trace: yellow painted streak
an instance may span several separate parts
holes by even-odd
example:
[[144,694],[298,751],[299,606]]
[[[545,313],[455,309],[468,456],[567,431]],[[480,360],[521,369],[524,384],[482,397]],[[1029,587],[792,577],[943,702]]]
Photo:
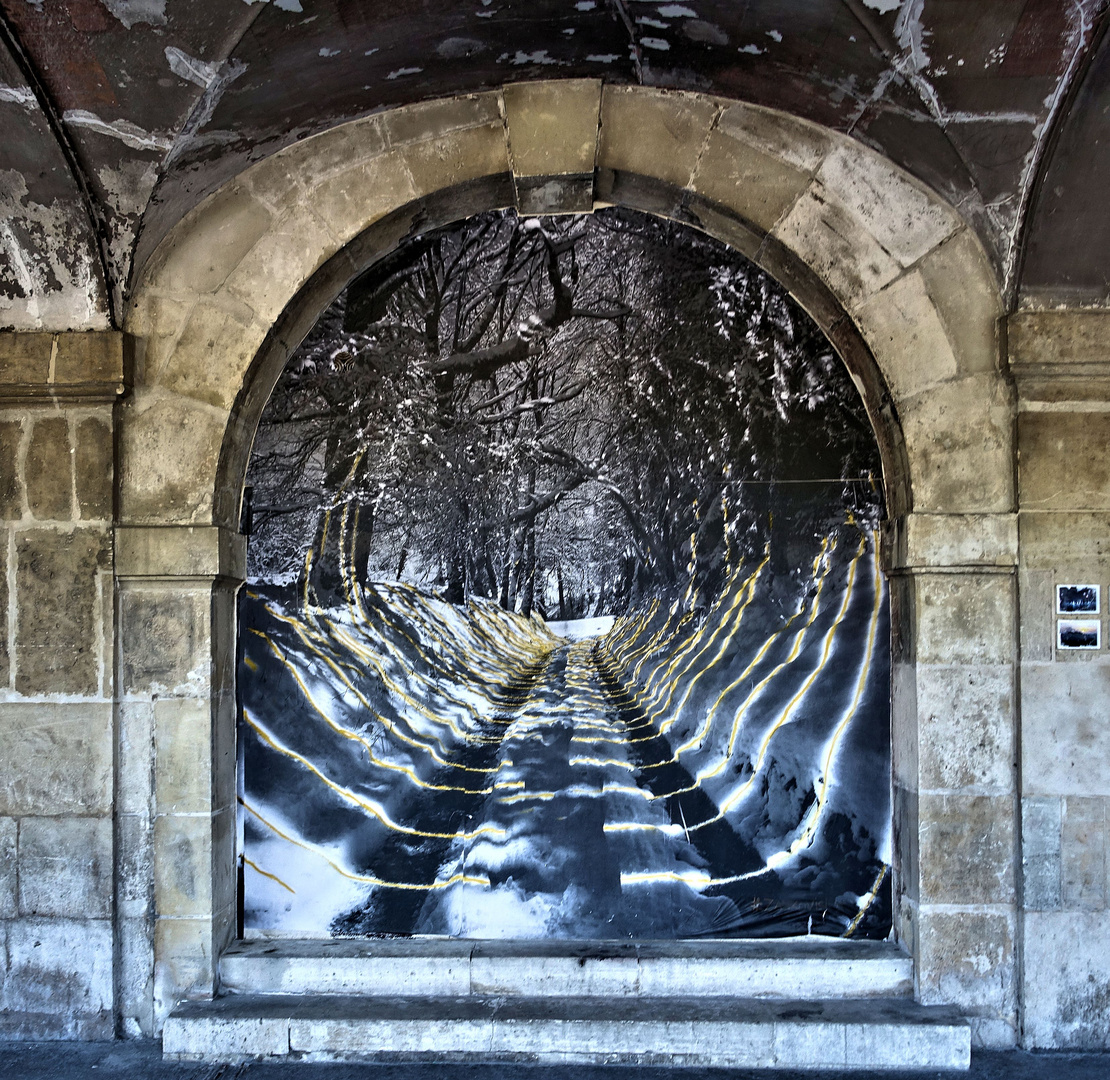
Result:
[[305,699],[328,727],[345,738],[358,743],[366,750],[372,765],[388,771],[402,773],[416,786],[429,790],[463,792],[477,794],[489,794],[492,788],[474,789],[455,786],[429,783],[421,778],[412,767],[382,760],[376,756],[371,742],[360,734],[337,722],[322,709],[305,684],[301,674],[276,644],[267,636],[258,632],[266,640],[274,654],[290,673]]
[[244,655],[244,663],[250,671],[257,672],[258,666],[256,662],[251,657]]
[[[685,743],[676,749],[673,760],[678,761],[682,754],[702,744],[710,731],[717,712],[724,701],[734,690],[742,684],[761,661],[777,639],[784,634],[804,610],[804,605],[777,631],[769,637],[740,675],[721,692],[708,712],[701,728]],[[818,580],[817,591],[812,606],[810,618],[803,628],[803,632],[811,626],[816,617],[819,597],[825,579],[831,568],[831,560],[824,560],[825,571]],[[829,538],[825,538],[822,543],[821,552],[814,561],[814,572],[811,581],[816,577],[826,551],[829,551]],[[796,640],[792,655],[796,655],[797,642]],[[730,749],[735,737],[735,732],[730,741]]]
[[394,822],[379,804],[358,794],[328,778],[317,766],[304,756],[286,746],[251,717],[246,709],[243,709],[243,719],[265,743],[281,754],[297,761],[343,799],[358,807],[375,818],[392,831],[407,835],[456,840],[469,840],[484,835],[506,836],[505,830],[485,825],[470,833],[446,833],[417,830]]
[[809,811],[805,828],[788,849],[791,855],[810,845],[817,830],[827,798],[831,780],[832,762],[838,745],[849,723],[857,711],[865,689],[875,645],[883,592],[883,581],[879,565],[877,536],[873,541],[873,574],[875,581],[875,592],[865,657],[862,661],[855,691],[851,704],[830,738],[815,789],[816,801]]
[[460,874],[427,885],[392,882],[370,875],[357,874],[342,867],[327,855],[317,846],[292,837],[269,821],[257,810],[240,797],[239,802],[257,819],[280,838],[317,856],[327,863],[340,875],[351,880],[382,887],[418,891],[431,891],[445,888],[456,883],[473,884],[489,887],[491,883],[488,877],[480,877]]
[[[437,764],[458,770],[485,774],[488,770],[481,769],[452,762],[443,757],[430,745],[400,731],[395,724],[376,710],[365,696],[340,669],[338,664],[310,641],[298,621],[284,616],[267,606],[267,610],[278,620],[292,624],[306,648],[331,668],[340,679],[356,696],[362,705],[395,737],[406,744],[426,752]],[[443,753],[448,753],[447,749],[441,738],[433,737]],[[265,633],[255,628],[251,628],[251,632],[267,640]]]
[[846,615],[852,594],[859,561],[866,547],[866,540],[861,538],[859,548],[851,563],[843,601],[840,610],[826,634],[820,661],[795,694],[765,736],[760,746],[752,776],[723,802],[717,816],[692,827],[691,831],[700,828],[722,817],[735,807],[754,783],[762,766],[774,735],[789,721],[793,713],[821,673],[830,657],[835,633]]
[[844,932],[842,938],[850,938],[855,931],[877,896],[878,891],[886,877],[890,867],[884,862],[871,888],[861,901],[858,912]]
[[295,890],[285,882],[281,878],[274,874],[264,870],[244,854],[242,857],[244,864],[250,867],[262,876],[267,878],[273,881],[293,895],[296,895]]

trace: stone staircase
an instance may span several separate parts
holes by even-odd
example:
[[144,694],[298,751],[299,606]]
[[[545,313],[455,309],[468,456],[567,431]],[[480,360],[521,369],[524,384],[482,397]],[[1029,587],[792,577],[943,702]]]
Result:
[[484,942],[438,940],[257,941],[236,943],[221,959],[222,994],[214,1000],[182,1003],[165,1022],[163,1055],[176,1060],[366,1060],[513,1061],[540,1063],[627,1063],[735,1067],[967,1069],[970,1058],[970,1031],[955,1009],[919,1006],[912,1000],[912,962],[892,943],[812,939],[783,941],[575,942]]

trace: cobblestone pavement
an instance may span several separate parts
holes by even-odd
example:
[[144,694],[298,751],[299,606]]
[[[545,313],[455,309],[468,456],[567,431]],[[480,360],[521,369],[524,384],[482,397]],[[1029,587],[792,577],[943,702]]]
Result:
[[[158,1042],[143,1041],[114,1043],[0,1042],[0,1080],[628,1080],[649,1073],[645,1080],[876,1080],[953,1080],[962,1074],[949,1072],[819,1072],[652,1068],[625,1066],[594,1067],[580,1066],[549,1067],[508,1064],[385,1064],[281,1063],[234,1065],[163,1063]],[[967,1080],[1110,1080],[1110,1054],[1029,1053],[1016,1051],[975,1053]]]

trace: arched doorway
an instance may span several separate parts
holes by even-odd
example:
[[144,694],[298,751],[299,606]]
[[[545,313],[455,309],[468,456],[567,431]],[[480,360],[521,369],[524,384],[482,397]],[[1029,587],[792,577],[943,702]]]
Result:
[[945,766],[973,738],[962,717],[972,707],[999,748],[1014,743],[1014,571],[1016,543],[1010,446],[1012,410],[998,355],[999,296],[991,268],[970,230],[942,199],[851,139],[769,110],[697,95],[554,81],[408,107],[353,123],[275,154],[214,194],[170,233],[141,275],[127,323],[137,343],[134,388],[120,415],[119,527],[116,539],[121,680],[119,770],[126,780],[137,855],[119,875],[118,893],[137,913],[121,920],[121,944],[130,959],[120,986],[121,1015],[154,1030],[177,999],[213,993],[219,954],[235,932],[234,591],[246,572],[239,526],[243,478],[258,418],[292,350],[352,275],[414,234],[501,206],[518,205],[528,214],[615,204],[690,222],[750,256],[790,290],[833,343],[862,395],[882,452],[889,521],[882,556],[891,571],[895,933],[913,958],[919,1000],[953,1002],[975,1017],[980,1039],[1000,1046],[1013,1038],[1015,905],[1013,772],[984,779]]
[[252,505],[247,587],[240,597],[239,739],[244,921],[246,934],[431,935],[573,939],[823,935],[883,938],[890,932],[889,637],[885,583],[879,569],[881,461],[861,399],[829,342],[780,285],[732,249],[679,224],[616,209],[551,219],[495,211],[414,238],[354,278],[290,358],[263,413],[247,477]]

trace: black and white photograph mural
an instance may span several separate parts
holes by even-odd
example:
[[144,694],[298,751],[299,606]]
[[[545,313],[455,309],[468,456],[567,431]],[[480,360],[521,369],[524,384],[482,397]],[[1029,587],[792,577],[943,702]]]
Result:
[[410,240],[349,284],[290,359],[263,414],[249,469],[249,582],[241,594],[238,745],[244,929],[247,935],[403,935],[576,939],[825,935],[884,938],[890,930],[889,613],[876,536],[883,508],[879,452],[858,392],[827,339],[781,287],[738,253],[685,226],[618,209],[589,215],[534,219],[494,212]]

